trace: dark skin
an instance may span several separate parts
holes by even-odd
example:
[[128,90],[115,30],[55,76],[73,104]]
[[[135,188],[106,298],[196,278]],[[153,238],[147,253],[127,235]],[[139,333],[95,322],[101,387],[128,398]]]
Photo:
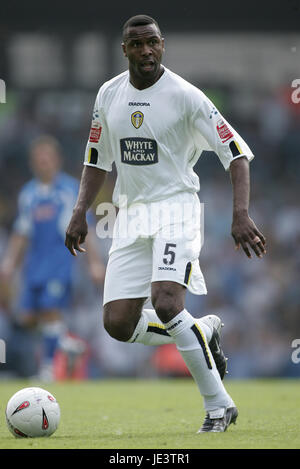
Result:
[[233,161],[230,166],[230,174],[233,190],[233,216],[231,233],[237,249],[241,246],[248,258],[252,258],[251,249],[257,257],[262,258],[265,253],[266,255],[266,240],[263,234],[258,229],[253,221],[249,216],[248,209],[249,209],[250,187],[250,180],[249,161],[244,157],[240,157]]
[[130,81],[133,86],[140,90],[150,87],[162,76],[164,69],[161,64],[162,57],[164,50],[164,40],[161,36],[160,32],[154,24],[128,28],[124,33],[124,35],[122,46],[124,56],[128,58],[129,64]]
[[[155,24],[131,27],[125,31],[122,46],[123,51],[129,62],[129,72],[131,85],[140,90],[153,86],[164,72],[161,62],[164,49],[164,40]],[[246,158],[242,157],[231,162],[230,173],[233,191],[233,211],[232,234],[237,250],[241,245],[247,257],[251,258],[251,249],[260,259],[266,252],[266,242],[264,236],[259,231],[248,214],[250,187],[249,164]],[[76,251],[85,252],[80,244],[84,243],[87,232],[86,212],[95,199],[104,182],[106,172],[86,165],[83,170],[78,198],[74,208],[73,215],[66,233],[65,245],[70,251],[72,255],[77,255]],[[141,314],[146,298],[137,298],[135,299],[122,299],[110,302],[104,305],[104,325],[108,333],[117,340],[128,341],[132,336]],[[184,309],[186,288],[180,284],[168,281],[152,282],[151,289],[151,301],[160,320],[165,323],[171,320]]]

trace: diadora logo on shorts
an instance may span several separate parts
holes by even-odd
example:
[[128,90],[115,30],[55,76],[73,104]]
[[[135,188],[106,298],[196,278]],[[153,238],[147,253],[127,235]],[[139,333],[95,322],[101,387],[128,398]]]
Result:
[[134,127],[137,129],[143,124],[144,118],[144,114],[142,112],[138,111],[137,111],[133,113],[132,113],[131,117],[131,121]]
[[160,266],[159,265],[158,270],[164,270],[175,271],[178,269],[171,267],[164,267]]
[[120,140],[121,157],[121,161],[124,163],[134,165],[149,165],[154,164],[158,162],[157,142],[154,140],[146,138],[129,137]]
[[175,324],[171,325],[169,328],[166,328],[167,331],[174,329],[176,327],[181,323],[182,323],[182,320],[178,320]]

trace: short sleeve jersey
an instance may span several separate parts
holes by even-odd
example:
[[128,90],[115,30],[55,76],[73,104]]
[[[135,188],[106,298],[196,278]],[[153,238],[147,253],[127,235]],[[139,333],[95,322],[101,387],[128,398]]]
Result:
[[24,273],[27,283],[33,286],[39,286],[54,278],[66,282],[70,282],[73,260],[66,250],[64,243],[65,231],[69,222],[76,199],[79,185],[77,180],[62,172],[56,175],[55,179],[51,185],[42,184],[39,180],[33,179],[24,185],[20,193],[18,201],[18,215],[13,227],[15,232],[27,238],[29,242],[24,263]]
[[126,196],[127,204],[152,202],[165,199],[179,192],[198,192],[200,188],[199,176],[192,170],[204,149],[215,151],[226,171],[234,159],[244,156],[250,161],[254,156],[246,143],[225,119],[203,92],[165,67],[164,72],[158,81],[152,86],[139,91],[130,83],[128,70],[104,84],[100,89],[96,99],[89,138],[86,149],[84,164],[108,171],[112,171],[112,162],[116,164],[117,178],[113,196],[114,205],[119,206],[120,197]]

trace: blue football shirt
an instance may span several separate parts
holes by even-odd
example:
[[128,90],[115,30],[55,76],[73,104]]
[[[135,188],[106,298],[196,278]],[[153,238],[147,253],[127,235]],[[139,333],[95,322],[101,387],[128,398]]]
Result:
[[70,254],[64,244],[65,238],[65,232],[71,218],[74,205],[77,198],[79,184],[76,179],[60,171],[51,184],[45,184],[34,178],[24,185],[20,193],[18,202],[19,212],[13,228],[18,233],[27,237],[29,242],[24,262],[23,272],[27,286],[36,287],[42,285],[52,279],[56,279],[64,283],[70,282],[73,262],[74,258]]

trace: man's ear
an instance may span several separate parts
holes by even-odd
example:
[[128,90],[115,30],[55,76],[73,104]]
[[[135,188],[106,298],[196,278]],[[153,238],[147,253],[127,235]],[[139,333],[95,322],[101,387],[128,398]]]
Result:
[[124,56],[127,57],[126,47],[124,43],[124,42],[121,44]]

